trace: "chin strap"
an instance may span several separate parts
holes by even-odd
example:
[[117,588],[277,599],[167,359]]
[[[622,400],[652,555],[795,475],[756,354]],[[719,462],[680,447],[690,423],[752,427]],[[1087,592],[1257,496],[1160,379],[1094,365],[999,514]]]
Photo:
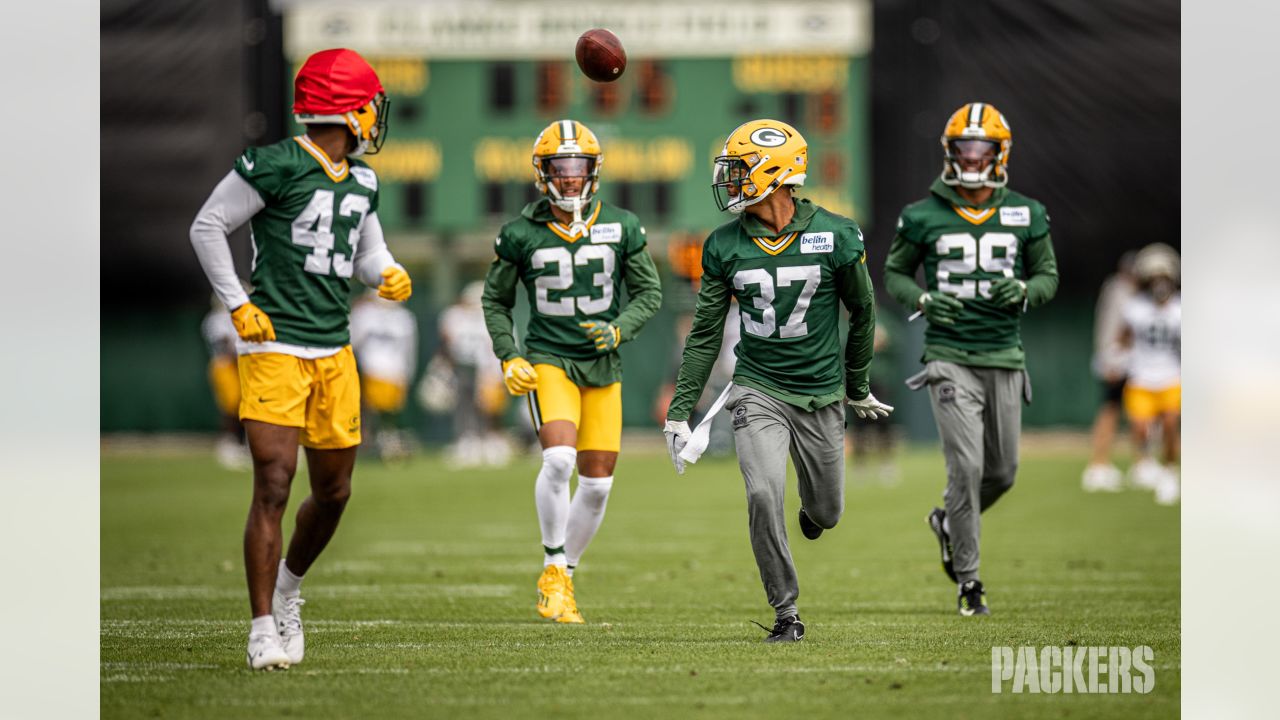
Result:
[[580,200],[574,201],[573,216],[569,229],[571,237],[586,237],[588,230],[587,226],[582,216],[582,204]]

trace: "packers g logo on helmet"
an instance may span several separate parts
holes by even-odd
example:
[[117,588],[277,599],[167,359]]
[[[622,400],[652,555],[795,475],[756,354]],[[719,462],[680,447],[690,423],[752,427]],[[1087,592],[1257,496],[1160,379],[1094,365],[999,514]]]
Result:
[[765,147],[778,147],[786,142],[787,136],[776,128],[770,127],[764,127],[753,132],[750,137],[751,141],[760,146]]
[[720,210],[737,214],[747,207],[763,200],[783,185],[803,186],[807,171],[807,143],[795,128],[781,121],[761,119],[751,121],[736,128],[728,137],[720,155],[714,159],[712,188],[714,197]]
[[[598,190],[600,169],[603,159],[602,149],[596,135],[581,122],[569,119],[562,119],[554,122],[542,130],[535,141],[532,156],[532,162],[535,172],[535,185],[554,205],[567,212],[579,212],[589,204]],[[578,196],[563,197],[555,183],[551,182],[558,160],[573,158],[586,160],[582,189]]]
[[317,52],[308,57],[295,78],[295,97],[293,109],[295,120],[301,124],[330,124],[345,125],[356,138],[356,148],[348,154],[353,157],[376,154],[386,138],[389,101],[384,94],[382,85],[374,69],[355,51],[339,48]]
[[[951,116],[946,125],[940,141],[944,150],[944,163],[941,179],[947,185],[974,189],[984,187],[999,188],[1008,184],[1007,164],[1012,143],[1011,129],[1006,119],[993,105],[977,102],[964,105]],[[964,148],[958,144],[967,141],[989,143],[994,151],[994,158],[979,170],[966,172],[962,169],[958,155]]]

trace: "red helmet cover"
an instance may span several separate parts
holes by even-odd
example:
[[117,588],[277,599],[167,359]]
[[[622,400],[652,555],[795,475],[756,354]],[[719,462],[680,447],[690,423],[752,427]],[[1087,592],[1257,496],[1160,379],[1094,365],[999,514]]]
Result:
[[299,71],[295,79],[294,105],[293,110],[294,114],[328,115],[340,114],[359,109],[372,101],[377,94],[383,92],[383,88],[373,68],[355,51],[342,48],[319,51],[310,56]]

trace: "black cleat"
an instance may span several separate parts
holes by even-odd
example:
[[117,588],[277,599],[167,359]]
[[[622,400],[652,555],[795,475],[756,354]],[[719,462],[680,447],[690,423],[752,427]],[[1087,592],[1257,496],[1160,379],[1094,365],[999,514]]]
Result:
[[954,571],[952,549],[950,538],[943,528],[943,521],[945,517],[945,511],[935,507],[927,517],[926,521],[938,540],[940,547],[942,568],[950,580],[954,583],[958,583],[958,579]]
[[776,621],[775,625],[763,642],[772,643],[797,642],[803,640],[805,633],[805,627],[798,616],[790,616]]
[[984,588],[981,582],[977,580],[970,580],[959,586],[958,601],[959,612],[962,616],[985,615],[990,615],[990,610],[986,603]]
[[799,512],[799,524],[803,535],[808,539],[815,540],[822,535],[824,529],[815,523],[807,514],[802,507]]

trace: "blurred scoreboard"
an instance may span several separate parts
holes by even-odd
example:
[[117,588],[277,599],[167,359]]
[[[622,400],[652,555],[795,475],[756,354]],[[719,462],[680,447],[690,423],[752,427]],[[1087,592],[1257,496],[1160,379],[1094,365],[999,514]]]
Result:
[[[566,117],[582,120],[598,134],[604,150],[601,196],[636,212],[652,231],[703,233],[726,220],[711,198],[711,161],[732,129],[751,118],[770,117],[794,124],[808,140],[811,168],[802,194],[835,211],[868,221],[871,2],[614,3],[584,8],[578,3],[516,2],[331,2],[323,1],[283,3],[286,58],[294,71],[311,51],[350,46],[374,64],[392,102],[389,135],[381,154],[368,158],[383,182],[380,216],[386,229],[398,235],[442,235],[490,242],[493,230],[536,196],[530,155],[535,135],[550,122]],[[607,27],[618,35],[629,55],[624,77],[607,85],[591,82],[579,72],[573,58],[577,35],[592,27]]]

